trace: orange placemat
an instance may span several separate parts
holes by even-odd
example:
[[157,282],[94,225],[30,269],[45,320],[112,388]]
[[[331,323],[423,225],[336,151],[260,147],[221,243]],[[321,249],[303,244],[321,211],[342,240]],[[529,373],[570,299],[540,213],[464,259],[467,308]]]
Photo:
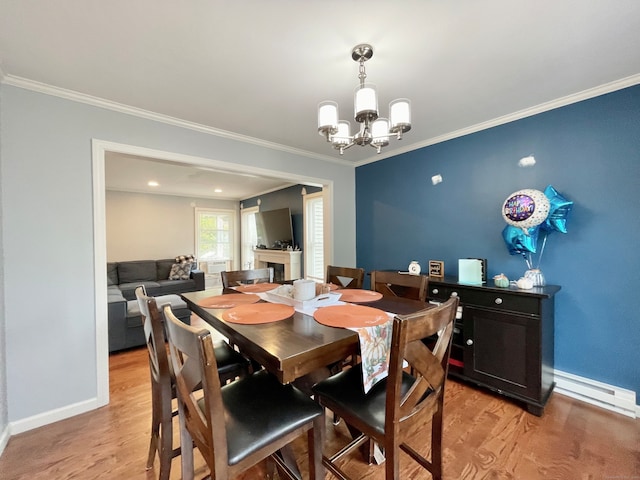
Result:
[[359,305],[336,305],[319,308],[314,312],[314,319],[324,325],[333,327],[350,328],[370,327],[384,324],[389,321],[389,316],[382,310],[371,307]]
[[240,285],[233,288],[237,291],[245,293],[260,293],[272,290],[281,285],[273,283],[259,283],[257,284]]
[[370,302],[378,300],[382,298],[382,293],[370,290],[358,289],[340,289],[336,291],[341,294],[340,300],[345,302],[360,303]]
[[259,301],[260,297],[254,294],[236,293],[238,294],[230,294],[218,295],[205,298],[199,301],[198,305],[205,308],[232,308],[239,305],[255,303]]
[[244,324],[259,324],[279,321],[290,317],[294,314],[295,310],[292,306],[282,304],[268,303],[255,303],[236,306],[225,311],[222,315],[223,320],[233,323]]

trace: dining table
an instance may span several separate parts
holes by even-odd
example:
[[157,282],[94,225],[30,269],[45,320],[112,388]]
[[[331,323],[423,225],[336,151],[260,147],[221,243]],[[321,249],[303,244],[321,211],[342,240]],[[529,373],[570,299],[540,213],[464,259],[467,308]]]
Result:
[[[241,351],[276,377],[282,384],[287,384],[314,371],[359,353],[359,338],[355,331],[345,328],[330,327],[320,323],[310,314],[295,310],[291,316],[281,321],[255,324],[242,324],[230,322],[222,318],[226,308],[210,308],[203,306],[208,298],[219,295],[219,291],[211,290],[204,290],[179,294],[192,311],[224,336]],[[383,311],[401,315],[412,313],[433,306],[428,303],[400,297],[384,296],[377,300],[369,302],[358,302],[358,304],[373,307]],[[225,289],[222,293],[238,293],[232,289]]]
[[[327,326],[318,322],[310,312],[294,309],[293,314],[279,321],[253,324],[243,324],[225,320],[224,315],[232,302],[224,302],[225,294],[237,295],[236,287],[224,288],[221,296],[219,290],[205,290],[179,294],[192,311],[228,339],[230,344],[234,345],[254,362],[260,365],[277,378],[283,384],[292,383],[297,379],[332,364],[343,361],[349,357],[355,358],[360,352],[360,343],[358,333],[352,329]],[[404,315],[435,306],[421,301],[401,297],[373,295],[374,301],[357,301],[358,305],[367,306],[397,315]],[[383,463],[384,455],[374,442],[362,447],[363,458],[370,463]],[[284,461],[299,479],[301,476],[293,450],[285,447],[280,453]],[[347,425],[354,438],[360,433],[352,426]],[[350,298],[349,289],[345,289],[345,298]]]

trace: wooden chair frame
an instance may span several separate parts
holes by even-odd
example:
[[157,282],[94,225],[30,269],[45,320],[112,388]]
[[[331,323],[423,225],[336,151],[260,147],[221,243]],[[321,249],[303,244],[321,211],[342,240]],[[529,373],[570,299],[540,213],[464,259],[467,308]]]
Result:
[[[160,469],[159,476],[160,480],[169,480],[172,459],[181,454],[181,447],[173,448],[173,417],[178,416],[178,408],[173,409],[172,401],[177,398],[173,368],[168,356],[164,323],[155,298],[147,296],[143,286],[138,286],[135,291],[142,318],[145,337],[148,349],[152,394],[152,416],[151,437],[146,468],[151,470],[157,452],[160,463]],[[221,344],[214,347],[214,354],[223,359],[223,370],[219,372],[220,382],[225,383],[238,377],[242,377],[248,374],[250,363],[244,358],[235,352],[227,344]],[[193,388],[200,389],[201,385],[197,385]]]
[[270,283],[274,281],[274,271],[273,267],[268,267],[266,268],[231,271],[221,271],[222,288],[228,288],[244,284],[266,283]]
[[[348,425],[362,434],[332,457],[323,457],[323,464],[338,478],[348,480],[347,476],[334,462],[369,439],[373,439],[383,448],[385,455],[385,480],[399,480],[399,458],[401,449],[432,474],[434,480],[442,480],[442,429],[444,392],[452,341],[453,329],[458,302],[458,297],[451,297],[447,302],[437,307],[403,316],[396,316],[393,321],[393,332],[389,366],[389,375],[386,379],[384,429],[383,434],[348,411],[339,407],[340,403],[322,395],[322,389],[314,390],[320,404],[332,410],[343,418]],[[404,442],[407,438],[430,421],[432,422],[431,462]],[[423,339],[437,334],[438,338],[432,351],[424,344]],[[402,365],[406,359],[414,375],[409,375]]]
[[138,286],[135,291],[142,318],[145,337],[148,350],[152,396],[152,415],[151,436],[146,468],[151,470],[157,452],[160,464],[159,480],[169,480],[172,459],[181,453],[181,447],[173,448],[173,436],[172,419],[178,412],[172,408],[172,400],[176,398],[173,375],[167,353],[165,341],[165,334],[161,317],[154,298],[147,297],[143,286]]
[[[328,265],[326,275],[326,283],[331,283],[338,286],[340,288],[357,289],[361,289],[363,286],[365,271],[363,268],[340,267]],[[353,279],[345,284],[344,284],[343,279]]]
[[428,277],[424,275],[420,275],[402,274],[398,272],[377,270],[371,272],[371,290],[377,291],[385,295],[403,297],[426,302],[428,285]]
[[[320,480],[324,479],[321,455],[321,447],[324,435],[324,414],[288,433],[277,438],[234,465],[228,465],[227,432],[225,426],[225,410],[210,331],[199,329],[186,325],[174,316],[168,304],[162,309],[167,326],[172,364],[175,373],[180,415],[181,442],[186,443],[193,442],[201,453],[211,471],[211,478],[218,480],[229,480],[264,459],[268,459],[269,470],[277,466],[279,472],[292,480],[299,479],[283,458],[277,455],[278,451],[286,447],[301,434],[307,433],[310,480]],[[188,454],[183,451],[183,479],[193,480],[193,450]],[[204,406],[199,405],[200,397],[194,395],[193,390],[198,383],[202,384]]]

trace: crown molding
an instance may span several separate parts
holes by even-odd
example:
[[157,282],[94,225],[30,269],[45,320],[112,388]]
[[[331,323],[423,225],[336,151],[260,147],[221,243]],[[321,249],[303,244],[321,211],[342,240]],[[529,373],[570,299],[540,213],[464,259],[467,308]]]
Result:
[[346,166],[358,167],[415,150],[450,140],[541,113],[640,84],[640,74],[634,75],[547,102],[435,137],[388,151],[384,154],[353,162],[327,155],[323,155],[219,129],[115,102],[89,95],[16,76],[4,74],[0,63],[0,83],[98,107],[207,134],[230,139],[240,142]]
[[471,126],[429,139],[423,142],[412,144],[400,149],[395,149],[382,156],[372,157],[355,163],[356,167],[379,161],[388,157],[395,156],[415,150],[450,140],[518,120],[541,113],[583,101],[632,86],[640,84],[640,74],[636,74],[631,76],[563,97],[484,122],[479,123]]
[[0,82],[12,86],[69,100],[134,116],[183,128],[214,136],[231,139],[240,142],[280,151],[317,160],[321,160],[347,166],[354,166],[352,162],[325,155],[320,155],[312,152],[227,131],[138,108],[71,90],[12,75],[3,75],[0,68]]

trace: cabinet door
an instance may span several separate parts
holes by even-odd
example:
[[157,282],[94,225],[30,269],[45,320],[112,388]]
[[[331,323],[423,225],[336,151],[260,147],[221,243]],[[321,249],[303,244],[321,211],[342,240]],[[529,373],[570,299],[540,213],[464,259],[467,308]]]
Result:
[[469,377],[498,390],[539,401],[541,393],[540,380],[540,317],[522,315],[475,307],[464,307],[463,315],[465,344],[464,359],[464,374]]

